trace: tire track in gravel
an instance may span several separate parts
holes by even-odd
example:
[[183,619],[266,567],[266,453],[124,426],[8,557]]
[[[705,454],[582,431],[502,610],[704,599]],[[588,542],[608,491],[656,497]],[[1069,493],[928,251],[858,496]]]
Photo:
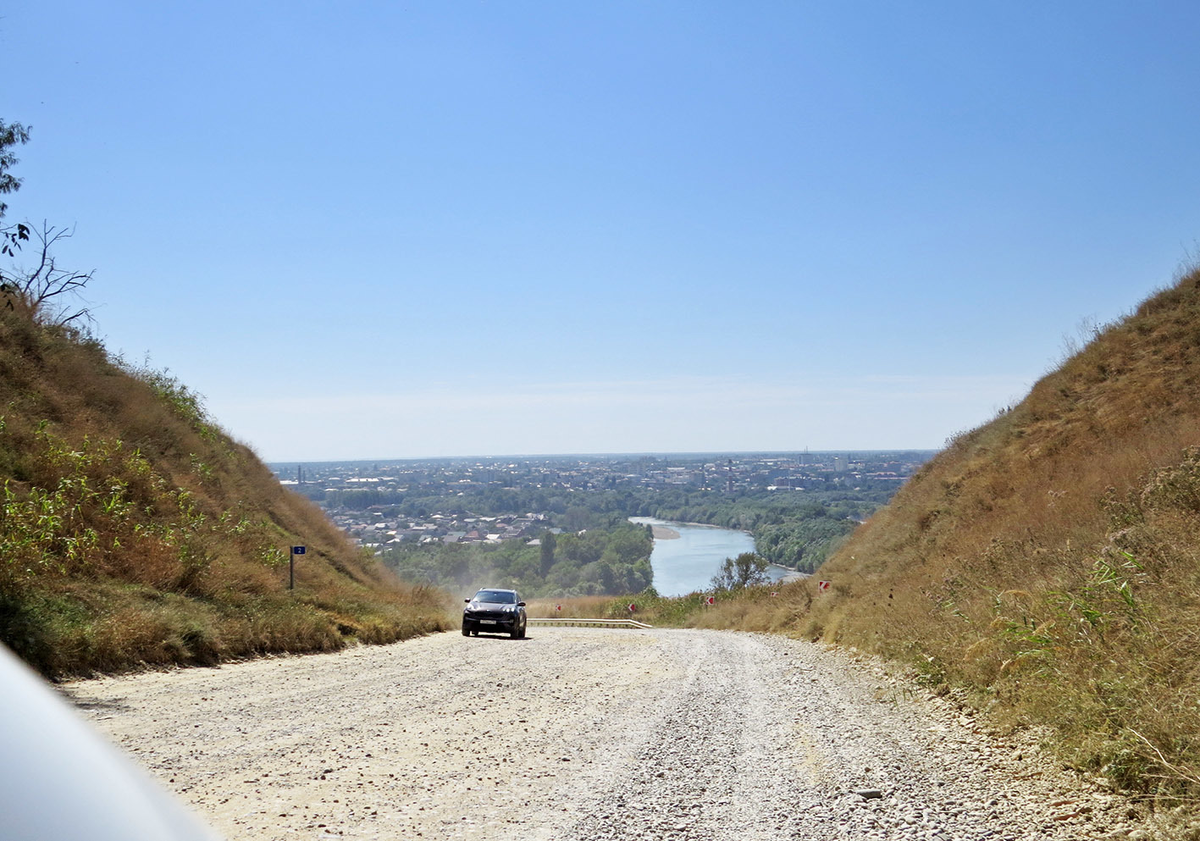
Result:
[[671,642],[686,649],[691,668],[657,713],[653,737],[640,750],[626,778],[617,781],[581,810],[584,814],[565,835],[576,838],[657,838],[704,839],[733,836],[742,839],[779,838],[786,832],[788,804],[773,797],[781,790],[796,790],[795,770],[788,754],[790,724],[772,702],[758,649],[751,638],[730,636],[679,637]]
[[[408,838],[467,839],[678,839],[682,841],[821,839],[1070,839],[1103,837],[1119,817],[1121,801],[1090,789],[1037,756],[1031,745],[990,740],[948,703],[918,696],[875,666],[796,640],[717,631],[536,629],[525,641],[443,634],[383,647],[77,682],[63,688],[86,716],[231,839]],[[853,792],[870,787],[883,796],[868,800]]]

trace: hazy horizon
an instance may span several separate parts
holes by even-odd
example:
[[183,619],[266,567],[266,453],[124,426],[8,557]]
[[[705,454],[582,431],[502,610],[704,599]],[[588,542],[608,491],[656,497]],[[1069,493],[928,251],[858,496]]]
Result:
[[673,458],[683,459],[690,458],[772,456],[879,454],[894,453],[936,453],[941,450],[922,448],[886,448],[844,449],[825,450],[759,450],[737,451],[681,452],[655,451],[651,452],[607,453],[509,453],[485,455],[476,454],[417,457],[397,457],[326,459],[281,459],[263,460],[268,466],[293,465],[363,464],[378,463],[489,460],[526,459],[610,459],[651,457],[668,459]]

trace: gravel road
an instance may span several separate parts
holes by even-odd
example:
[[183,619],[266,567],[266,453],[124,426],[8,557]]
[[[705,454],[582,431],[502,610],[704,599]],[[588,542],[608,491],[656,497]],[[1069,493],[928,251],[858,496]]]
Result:
[[1126,837],[1124,802],[1061,771],[1030,744],[991,739],[946,701],[923,697],[871,664],[797,640],[727,632],[672,630],[604,630],[532,627],[526,641],[442,634],[389,646],[71,683],[63,690],[86,715],[230,839],[692,839],[708,841],[775,839],[1089,839]]

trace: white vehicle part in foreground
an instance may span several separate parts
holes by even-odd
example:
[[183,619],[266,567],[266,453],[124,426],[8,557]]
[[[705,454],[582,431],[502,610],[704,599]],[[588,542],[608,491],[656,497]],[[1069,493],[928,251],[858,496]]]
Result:
[[203,825],[154,780],[88,726],[53,690],[6,648],[0,644],[0,835],[7,841],[79,841],[218,841],[219,836]]

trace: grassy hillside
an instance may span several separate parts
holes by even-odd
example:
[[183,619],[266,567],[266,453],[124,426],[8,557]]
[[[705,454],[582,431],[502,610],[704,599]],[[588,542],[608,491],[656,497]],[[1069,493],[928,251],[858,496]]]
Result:
[[[1200,462],[1200,279],[1199,270],[1147,301],[1131,316],[1096,333],[1094,340],[1037,383],[1024,401],[980,428],[955,438],[806,583],[787,588],[779,599],[733,608],[728,620],[744,627],[786,629],[914,662],[933,685],[958,688],[1005,720],[1052,726],[1073,763],[1102,772],[1123,786],[1171,799],[1200,793]],[[815,579],[831,581],[830,593],[817,594]]]
[[[113,361],[100,344],[66,327],[44,323],[17,298],[16,306],[0,308],[0,593],[0,639],[45,674],[53,676],[130,668],[141,664],[204,663],[267,652],[332,650],[353,639],[379,643],[439,628],[446,622],[443,598],[432,590],[403,586],[344,537],[313,504],[284,490],[250,450],[232,440],[208,420],[196,395],[167,375]],[[297,565],[296,590],[287,590],[289,546],[304,543],[309,550]]]

